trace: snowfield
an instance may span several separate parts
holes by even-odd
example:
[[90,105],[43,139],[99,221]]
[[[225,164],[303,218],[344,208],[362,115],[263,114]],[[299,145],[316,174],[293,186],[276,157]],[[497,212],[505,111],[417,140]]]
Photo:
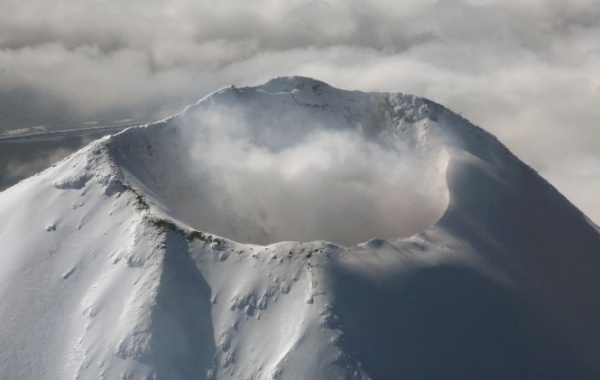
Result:
[[119,134],[98,140],[48,169],[0,193],[0,378],[14,379],[600,379],[600,230],[531,168],[521,162],[490,134],[434,102],[402,94],[342,91],[310,78],[277,78],[255,88],[223,88],[161,123],[130,128]]

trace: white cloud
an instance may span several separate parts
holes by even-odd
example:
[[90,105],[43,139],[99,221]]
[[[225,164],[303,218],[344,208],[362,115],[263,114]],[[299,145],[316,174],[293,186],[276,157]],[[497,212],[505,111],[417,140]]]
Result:
[[566,156],[576,167],[586,166],[590,173],[600,172],[598,166],[587,166],[599,157],[600,81],[600,3],[596,0],[555,1],[551,0],[522,1],[476,0],[424,1],[287,1],[265,0],[243,1],[91,1],[59,0],[54,2],[5,0],[0,18],[0,94],[27,93],[21,110],[10,110],[18,117],[37,112],[40,107],[55,107],[84,120],[128,114],[139,119],[166,116],[213,90],[231,83],[238,85],[256,84],[274,76],[295,74],[312,76],[342,88],[375,91],[401,91],[428,97],[451,108],[497,135],[519,156],[538,169],[594,219],[600,222],[600,202],[583,196],[564,184],[578,182],[591,189],[598,187],[598,176],[573,174],[557,169],[555,155]]

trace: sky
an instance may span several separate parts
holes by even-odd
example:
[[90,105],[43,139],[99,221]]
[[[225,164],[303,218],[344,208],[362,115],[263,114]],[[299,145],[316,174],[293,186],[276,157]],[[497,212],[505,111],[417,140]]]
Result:
[[600,219],[600,71],[600,0],[553,1],[549,0],[417,0],[394,1],[375,0],[287,1],[265,0],[143,0],[54,0],[0,0],[0,130],[57,122],[79,123],[126,118],[143,121],[165,117],[224,85],[257,85],[275,76],[300,75],[316,78],[339,88],[410,93],[439,102],[496,135],[513,152],[553,184],[598,224]]

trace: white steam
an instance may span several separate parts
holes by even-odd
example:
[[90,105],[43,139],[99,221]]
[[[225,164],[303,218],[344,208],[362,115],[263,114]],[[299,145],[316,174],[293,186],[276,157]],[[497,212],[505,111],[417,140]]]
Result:
[[179,218],[197,228],[239,241],[263,244],[289,240],[300,241],[325,240],[345,245],[352,245],[374,238],[406,237],[414,234],[434,223],[443,215],[448,203],[448,194],[445,177],[446,152],[423,152],[400,142],[390,144],[388,139],[365,135],[360,125],[353,126],[343,120],[314,118],[301,110],[295,114],[293,107],[269,117],[259,111],[246,110],[239,112],[226,108],[207,112],[195,117],[183,136],[191,153],[181,164],[191,182],[182,191],[162,190],[169,200],[169,206]]

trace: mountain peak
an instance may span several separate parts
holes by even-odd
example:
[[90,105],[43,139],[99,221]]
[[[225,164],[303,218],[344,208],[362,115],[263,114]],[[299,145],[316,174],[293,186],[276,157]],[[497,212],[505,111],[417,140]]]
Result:
[[260,86],[220,90],[164,122],[132,128],[95,142],[47,170],[0,193],[0,217],[11,222],[0,225],[0,375],[7,378],[82,378],[259,379],[516,378],[590,378],[599,377],[600,331],[599,233],[574,206],[489,134],[434,102],[399,93],[368,93],[339,90],[307,77],[276,78]]

